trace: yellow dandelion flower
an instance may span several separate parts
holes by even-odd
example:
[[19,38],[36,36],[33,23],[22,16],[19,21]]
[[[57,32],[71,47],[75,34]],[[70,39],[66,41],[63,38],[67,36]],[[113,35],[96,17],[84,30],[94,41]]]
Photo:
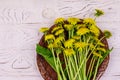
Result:
[[58,44],[64,41],[66,39],[62,36],[59,37],[55,39],[55,43],[59,43]]
[[53,48],[58,49],[64,49],[62,45],[55,42],[53,44]]
[[77,42],[75,43],[74,44],[75,48],[83,48],[87,46],[88,44],[84,42]]
[[98,51],[101,51],[105,53],[106,52],[105,48],[97,48]]
[[66,56],[70,56],[76,53],[75,52],[73,49],[66,49],[63,51]]
[[57,48],[58,46],[58,44],[54,42],[53,45],[54,48]]
[[47,27],[43,27],[42,29],[41,27],[39,31],[44,33],[48,31],[50,29]]
[[79,20],[81,19],[77,18],[70,17],[69,19],[68,17],[68,22],[73,25],[77,24],[77,23],[81,21]]
[[83,48],[79,47],[81,48],[78,48],[78,51],[81,52],[83,51]]
[[76,27],[77,30],[84,27],[85,29],[86,25],[84,24],[77,24]]
[[77,35],[83,35],[89,32],[89,29],[87,28],[81,28],[77,31]]
[[47,34],[49,35],[45,35],[45,41],[50,40],[55,40],[55,38],[53,34]]
[[48,44],[48,48],[64,48],[55,42],[53,43]]
[[93,34],[94,33],[95,36],[98,37],[100,33],[100,30],[94,25],[93,24],[90,28],[90,30]]
[[97,44],[99,46],[103,46],[104,48],[105,44],[103,44],[103,43],[99,41]]
[[64,23],[64,20],[66,19],[62,18],[58,18],[55,20],[55,24],[57,24],[62,23],[60,24]]
[[53,48],[53,44],[48,44],[48,48],[50,49]]
[[93,52],[93,55],[98,56],[96,57],[102,58],[102,55],[96,52]]
[[85,18],[83,22],[84,23],[88,25],[95,25],[96,23],[94,19],[90,18]]
[[96,47],[92,44],[89,44],[89,45],[91,49],[95,48]]
[[64,42],[64,46],[67,48],[73,47],[73,43],[76,41],[74,39],[70,39]]
[[92,37],[96,42],[99,41],[98,37],[94,37],[96,36]]
[[60,29],[62,28],[58,26],[57,26],[53,28],[51,32],[54,33],[54,32],[59,30]]
[[79,40],[80,38],[80,36],[73,36],[72,38],[76,40]]
[[59,29],[61,30],[56,31],[55,35],[57,36],[64,32],[64,29]]
[[69,24],[65,24],[64,26],[67,31],[68,29],[68,31],[73,29],[74,28],[73,25]]

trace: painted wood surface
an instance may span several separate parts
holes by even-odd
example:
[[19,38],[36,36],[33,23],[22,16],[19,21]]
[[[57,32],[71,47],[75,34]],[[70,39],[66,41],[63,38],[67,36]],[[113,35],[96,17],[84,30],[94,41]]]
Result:
[[55,18],[60,17],[64,17],[66,18],[72,16],[81,18],[90,17],[94,17],[93,15],[94,11],[96,8],[104,10],[105,14],[99,18],[97,18],[97,23],[99,27],[103,30],[107,29],[111,31],[113,35],[108,41],[109,43],[110,48],[114,46],[114,50],[111,53],[110,57],[110,61],[107,69],[105,73],[101,79],[99,80],[120,80],[120,51],[119,53],[120,45],[120,0],[0,0],[0,80],[43,80],[40,74],[39,73],[36,62],[36,56],[35,47],[36,45],[39,41],[42,35],[43,34],[39,33],[39,28],[45,26],[50,26],[52,25]]

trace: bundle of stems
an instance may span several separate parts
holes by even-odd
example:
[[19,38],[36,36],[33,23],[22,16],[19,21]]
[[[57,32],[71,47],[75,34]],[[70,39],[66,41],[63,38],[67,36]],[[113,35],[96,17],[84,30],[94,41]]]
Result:
[[[41,32],[45,33],[44,34],[44,40],[47,45],[47,48],[43,48],[42,46],[38,45],[36,51],[46,59],[46,60],[57,73],[58,79],[59,80],[96,80],[97,72],[100,65],[106,57],[110,52],[111,50],[105,48],[105,44],[103,44],[102,40],[106,38],[106,36],[100,36],[101,32],[97,26],[95,20],[91,18],[80,19],[71,17],[66,20],[63,18],[59,18],[55,20],[55,24],[51,31],[49,28],[43,27],[45,28],[41,28]],[[41,50],[46,50],[50,53],[41,53]],[[62,60],[60,56],[60,55],[62,55]],[[109,33],[108,30],[107,33]]]

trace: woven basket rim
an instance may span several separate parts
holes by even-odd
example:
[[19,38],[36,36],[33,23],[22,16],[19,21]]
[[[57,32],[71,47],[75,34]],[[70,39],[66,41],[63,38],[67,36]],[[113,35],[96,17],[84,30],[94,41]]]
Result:
[[[52,68],[45,60],[41,55],[37,54],[37,62],[38,68],[42,76],[45,80],[57,80],[57,77],[54,79],[51,78],[58,75],[56,73]],[[96,80],[99,80],[104,73],[107,67],[109,62],[110,56],[108,55],[104,60],[101,65],[100,65],[97,73],[97,77]],[[46,47],[44,41],[43,43],[44,37],[44,35],[43,35],[39,43],[41,46]],[[103,44],[104,43],[106,47],[104,48],[109,49],[107,40],[106,39],[105,37],[103,40]],[[101,34],[99,35],[104,36],[103,32],[101,30],[100,29]],[[54,26],[56,25],[54,25],[50,27],[50,31]],[[50,69],[51,68],[50,74],[49,72],[48,74],[49,70],[47,69]],[[51,75],[52,71],[54,74]],[[48,68],[46,67],[49,66]],[[47,70],[48,70],[48,71],[47,72]],[[52,77],[52,75],[53,75],[53,76]]]

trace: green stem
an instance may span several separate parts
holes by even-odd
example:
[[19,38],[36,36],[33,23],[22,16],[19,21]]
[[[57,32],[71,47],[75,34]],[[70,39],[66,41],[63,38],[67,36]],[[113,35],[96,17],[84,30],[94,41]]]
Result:
[[93,60],[93,56],[92,58],[89,65],[87,73],[87,77],[88,77],[90,72]]
[[[84,62],[84,63],[81,70],[82,72],[82,74],[83,80],[85,80],[85,74],[86,76],[85,71],[85,66],[86,62]],[[84,55],[83,57],[85,57]]]
[[[77,57],[77,55],[74,55],[74,60],[75,60],[75,67],[77,70],[78,71],[78,67],[80,66],[77,64],[77,60],[76,57]],[[81,78],[80,75],[78,75],[78,79],[81,80]],[[79,54],[79,53],[76,53],[76,54]],[[79,61],[79,58],[78,58]],[[78,56],[79,57],[79,56]],[[79,63],[79,62],[78,63]],[[80,73],[79,73],[80,74]]]
[[68,34],[69,38],[68,39],[72,38],[71,37],[71,31],[69,29]]
[[74,29],[72,29],[71,33],[71,37],[75,36],[74,35]]
[[100,59],[100,57],[97,62],[97,63],[94,76],[93,75],[93,80],[97,79],[96,78],[97,73],[99,65]]
[[62,74],[63,79],[61,80],[66,80],[65,74],[64,74],[63,70],[62,65],[59,58],[59,54],[57,54],[58,62],[60,69],[60,71]]
[[82,68],[84,61],[85,63],[85,59],[84,57],[83,61],[82,61],[80,66],[77,72],[76,73],[75,78],[74,76],[73,80],[76,80],[77,75],[79,75],[79,71],[81,70],[81,66]]
[[91,64],[92,64],[90,71],[88,78],[88,80],[90,80],[92,75],[94,64],[95,66],[95,59],[93,57],[93,60]]
[[88,60],[96,48],[99,42],[100,41],[104,38],[106,37],[104,35],[97,43],[93,49],[88,56],[87,60],[88,62]]
[[70,56],[69,60],[70,58],[70,62],[72,66],[73,70],[73,75],[76,71],[75,64],[75,62],[72,58],[72,56]]
[[[95,58],[94,60],[92,56],[92,59],[90,63],[90,66],[87,73],[88,79],[89,80],[90,80],[90,79],[92,75],[93,66],[95,65]],[[103,36],[97,43],[91,52],[88,56],[87,61],[88,61],[90,57],[96,48],[98,44],[98,42],[102,40],[105,36]]]
[[60,72],[58,64],[58,58],[56,61],[55,56],[54,49],[53,48],[51,49],[54,61],[55,65],[57,71],[56,71],[58,76],[58,80],[61,80],[62,78],[60,74]]
[[[83,56],[84,58],[85,56],[85,64],[83,66],[83,75],[84,73],[83,78],[85,80],[87,80],[86,69],[87,60],[87,56],[89,52],[90,48],[86,47],[85,46],[85,50]],[[89,36],[87,40],[86,41],[86,36],[83,36],[83,41],[87,43],[88,45],[90,38]]]
[[85,59],[84,72],[84,79],[87,80],[86,69],[87,62],[87,58],[88,52],[89,52],[87,47],[86,46],[85,55]]
[[70,72],[71,79],[73,79],[73,73],[72,66],[70,62],[70,56],[66,57],[69,59],[67,59],[68,61],[68,65],[69,67],[68,68]]
[[[54,52],[53,48],[51,49],[54,61],[56,67],[56,61]],[[56,68],[57,70],[57,67]]]
[[68,63],[67,58],[63,53],[64,57],[66,68],[67,73],[69,80],[72,80],[68,69]]

